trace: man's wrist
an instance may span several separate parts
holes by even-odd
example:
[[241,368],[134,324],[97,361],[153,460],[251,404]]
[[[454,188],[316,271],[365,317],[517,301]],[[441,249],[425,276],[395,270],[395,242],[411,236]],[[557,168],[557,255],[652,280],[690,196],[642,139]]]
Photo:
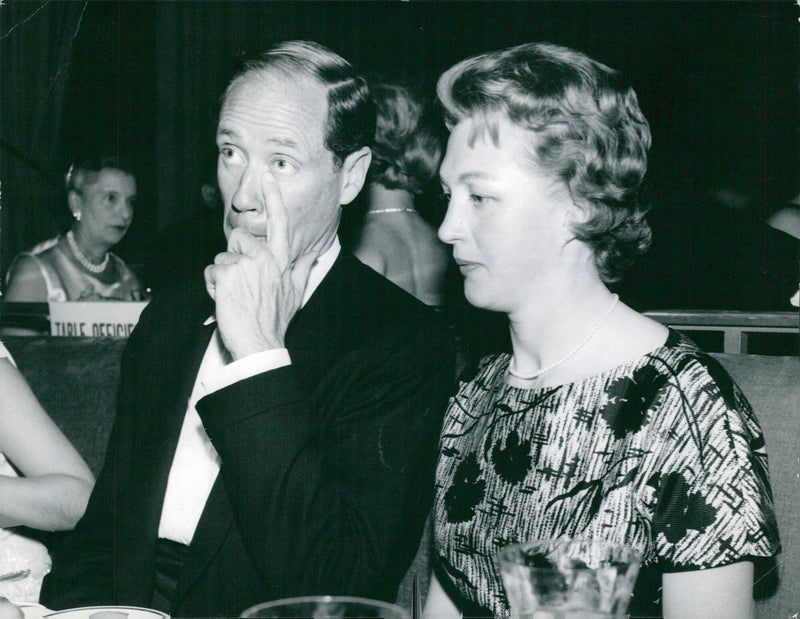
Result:
[[225,366],[212,376],[202,380],[207,395],[240,381],[265,372],[292,364],[287,348],[282,347],[268,349],[240,357]]

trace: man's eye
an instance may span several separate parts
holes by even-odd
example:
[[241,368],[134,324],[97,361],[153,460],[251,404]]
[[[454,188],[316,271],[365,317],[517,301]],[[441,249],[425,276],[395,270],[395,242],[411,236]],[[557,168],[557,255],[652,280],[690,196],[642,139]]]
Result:
[[271,166],[274,171],[284,173],[294,171],[296,168],[290,160],[286,158],[281,157],[277,157],[272,161]]

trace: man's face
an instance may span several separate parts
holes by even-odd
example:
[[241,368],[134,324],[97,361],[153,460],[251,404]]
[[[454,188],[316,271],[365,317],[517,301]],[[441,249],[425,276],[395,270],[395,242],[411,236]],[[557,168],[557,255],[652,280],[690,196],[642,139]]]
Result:
[[261,188],[262,178],[269,173],[275,177],[287,212],[292,261],[309,250],[324,251],[335,237],[340,217],[341,194],[343,182],[342,173],[334,164],[333,154],[324,146],[327,115],[327,99],[325,89],[310,78],[300,77],[290,80],[280,75],[260,72],[243,76],[233,87],[222,107],[217,132],[219,185],[224,205],[224,231],[227,237],[234,228],[243,228],[266,242],[269,238],[270,226]]

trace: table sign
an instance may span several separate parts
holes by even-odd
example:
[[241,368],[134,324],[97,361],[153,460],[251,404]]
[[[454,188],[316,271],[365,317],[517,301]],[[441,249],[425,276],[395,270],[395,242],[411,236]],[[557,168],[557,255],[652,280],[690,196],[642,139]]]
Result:
[[51,335],[56,336],[115,337],[120,338],[127,338],[137,323],[140,315],[148,302],[95,301],[97,302],[50,302],[49,307],[51,331]]

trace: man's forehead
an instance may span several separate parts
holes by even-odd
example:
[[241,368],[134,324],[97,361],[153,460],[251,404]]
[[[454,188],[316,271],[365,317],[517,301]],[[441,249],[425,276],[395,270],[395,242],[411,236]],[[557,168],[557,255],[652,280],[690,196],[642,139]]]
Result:
[[272,138],[279,138],[287,132],[296,139],[302,137],[302,141],[320,142],[318,146],[323,147],[327,124],[327,95],[325,89],[315,80],[306,76],[293,77],[274,71],[269,72],[259,71],[239,77],[232,85],[227,94],[220,113],[217,135],[235,135],[240,121],[251,122],[266,129]]
[[327,114],[327,90],[319,81],[312,77],[301,73],[292,74],[276,69],[254,69],[236,78],[230,87],[223,102],[223,109],[231,100],[242,96],[262,98],[266,99],[291,97],[296,98],[302,103],[303,107],[316,112],[322,111]]

